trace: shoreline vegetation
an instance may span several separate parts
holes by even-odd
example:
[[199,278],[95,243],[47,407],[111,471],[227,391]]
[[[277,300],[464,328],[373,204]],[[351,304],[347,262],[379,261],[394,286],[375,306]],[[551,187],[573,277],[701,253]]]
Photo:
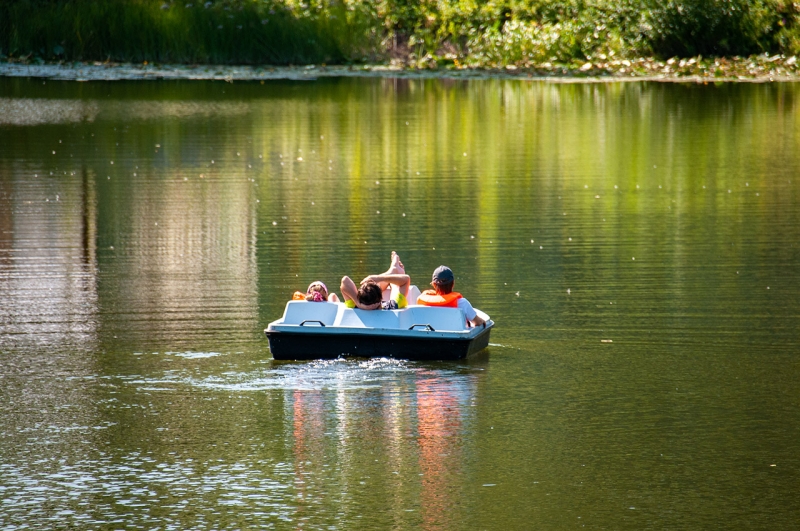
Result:
[[343,75],[425,77],[517,77],[580,81],[644,79],[690,82],[800,80],[800,3],[777,0],[498,0],[489,3],[472,0],[439,0],[431,3],[412,0],[219,0],[202,2],[153,0],[6,0],[0,4],[0,75],[80,79],[192,78],[233,80],[313,77]]

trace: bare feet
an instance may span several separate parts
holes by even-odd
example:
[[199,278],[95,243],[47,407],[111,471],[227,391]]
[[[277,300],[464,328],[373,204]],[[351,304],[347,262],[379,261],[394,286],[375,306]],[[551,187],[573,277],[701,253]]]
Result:
[[405,274],[404,266],[398,254],[394,251],[392,251],[391,258],[391,264],[387,274]]

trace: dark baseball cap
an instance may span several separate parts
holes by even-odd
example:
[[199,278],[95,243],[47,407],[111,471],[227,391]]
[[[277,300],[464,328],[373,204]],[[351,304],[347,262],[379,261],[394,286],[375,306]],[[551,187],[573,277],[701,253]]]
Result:
[[434,272],[432,276],[432,283],[437,284],[446,284],[450,283],[454,281],[454,275],[451,269],[448,266],[440,265]]

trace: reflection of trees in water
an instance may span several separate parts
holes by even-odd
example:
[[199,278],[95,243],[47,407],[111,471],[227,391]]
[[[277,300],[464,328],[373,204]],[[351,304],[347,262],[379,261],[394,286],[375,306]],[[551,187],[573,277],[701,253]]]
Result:
[[[436,80],[325,81],[313,87],[296,87],[253,108],[261,123],[271,125],[260,129],[254,141],[267,161],[260,191],[264,243],[292,275],[299,273],[302,286],[319,276],[334,286],[343,273],[355,276],[372,273],[393,247],[400,251],[413,279],[426,278],[440,262],[452,265],[472,302],[492,312],[481,300],[496,298],[495,278],[508,282],[507,295],[533,293],[531,278],[545,276],[566,293],[568,269],[598,262],[617,265],[635,255],[635,246],[660,242],[676,261],[669,269],[691,267],[687,259],[696,240],[709,241],[704,232],[718,224],[733,232],[737,225],[728,221],[731,200],[746,194],[753,218],[761,222],[773,214],[772,204],[782,212],[792,212],[792,184],[772,179],[777,159],[788,169],[800,165],[795,154],[797,87],[772,85],[680,86],[639,83],[565,85],[515,80],[491,80],[446,83]],[[620,279],[609,272],[604,285],[619,286]],[[279,298],[277,288],[263,286],[270,299]],[[672,221],[692,218],[686,228],[676,228]],[[324,92],[324,97],[311,98],[311,91]],[[583,279],[570,279],[576,287]]]
[[172,341],[189,341],[194,349],[217,336],[223,331],[245,333],[256,328],[257,313],[256,309],[255,222],[252,184],[244,177],[223,182],[199,177],[203,170],[185,167],[173,168],[133,167],[127,163],[124,172],[143,174],[143,180],[133,185],[112,185],[104,214],[106,224],[119,229],[103,233],[104,255],[110,266],[109,287],[102,295],[111,307],[120,308],[120,314],[111,316],[116,333],[138,340],[163,338]]
[[97,117],[98,109],[98,102],[90,100],[69,99],[19,98],[0,98],[0,125],[7,126],[30,126],[48,124],[78,123],[86,121],[91,122]]
[[142,100],[120,101],[105,101],[93,99],[61,99],[39,98],[0,98],[0,126],[28,126],[90,123],[99,120],[123,123],[133,120],[153,120],[162,121],[169,118],[192,119],[209,119],[222,116],[231,117],[245,115],[250,109],[247,104],[240,102],[215,102],[191,100],[187,101],[150,101]]
[[79,456],[102,435],[98,428],[108,427],[98,414],[96,398],[84,382],[97,374],[97,332],[99,320],[96,251],[96,192],[94,177],[87,170],[51,175],[38,164],[23,165],[0,160],[0,351],[6,354],[0,374],[0,423],[4,430],[5,443],[0,460],[19,464],[21,474],[33,473],[41,462]]
[[97,302],[96,225],[96,191],[93,177],[85,170],[65,176],[46,176],[43,169],[11,168],[11,179],[0,178],[0,259],[0,318],[0,343],[12,347],[49,345],[58,348],[70,345],[83,349],[91,349],[96,339],[98,313]]

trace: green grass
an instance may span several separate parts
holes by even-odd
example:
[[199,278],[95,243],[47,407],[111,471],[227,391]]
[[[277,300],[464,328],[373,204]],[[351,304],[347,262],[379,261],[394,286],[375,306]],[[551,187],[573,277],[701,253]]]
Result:
[[792,55],[800,53],[800,4],[781,0],[496,0],[492,2],[473,0],[221,0],[204,3],[139,0],[0,0],[0,54],[8,57],[49,60],[98,60],[175,63],[261,64],[304,64],[395,61],[417,66],[460,64],[471,66],[529,66],[551,62],[568,63],[596,58],[653,56],[657,57],[728,56],[766,53]]

